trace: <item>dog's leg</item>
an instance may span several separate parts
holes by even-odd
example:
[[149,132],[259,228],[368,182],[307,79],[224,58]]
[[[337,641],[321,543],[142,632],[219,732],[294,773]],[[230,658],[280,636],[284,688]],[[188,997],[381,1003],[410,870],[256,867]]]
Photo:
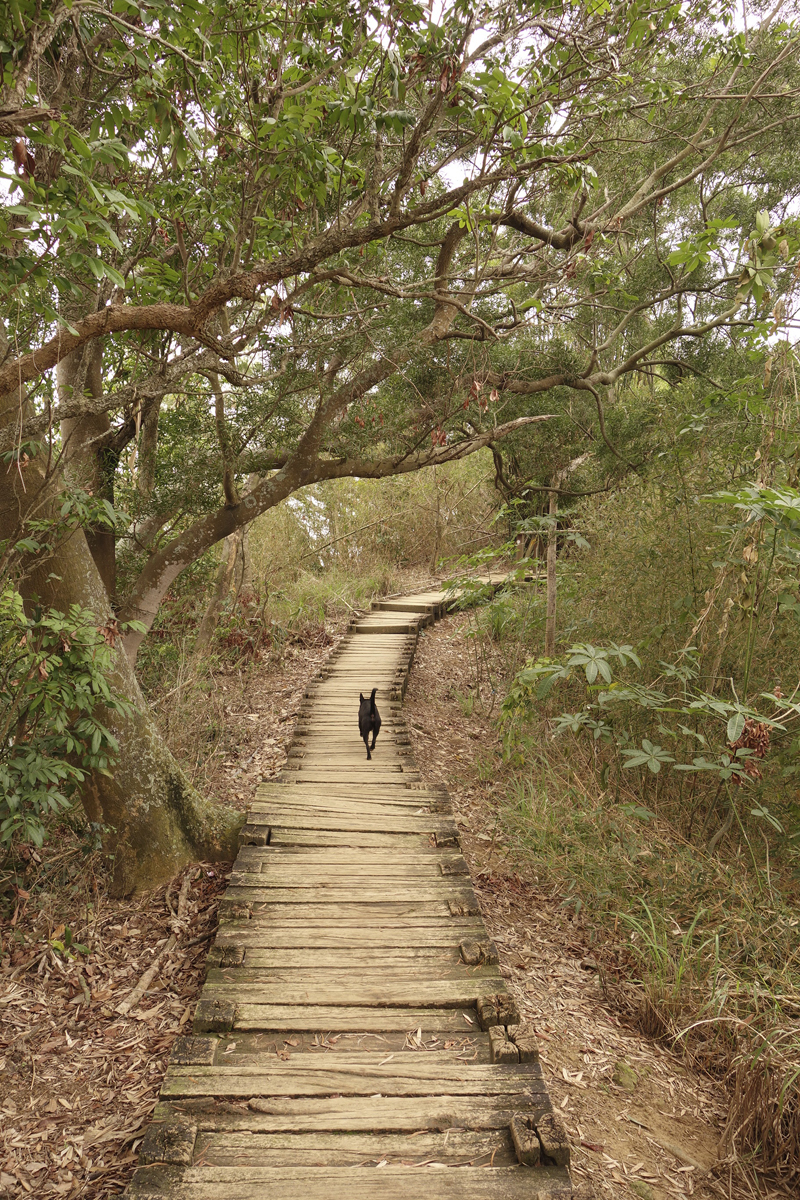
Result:
[[368,734],[363,738],[367,751],[367,760],[371,760],[371,753],[369,743],[369,736]]

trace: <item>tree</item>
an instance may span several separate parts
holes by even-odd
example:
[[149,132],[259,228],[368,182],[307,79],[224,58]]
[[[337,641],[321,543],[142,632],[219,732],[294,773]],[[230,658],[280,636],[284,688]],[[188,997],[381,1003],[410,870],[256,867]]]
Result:
[[[377,479],[462,457],[577,407],[584,427],[618,457],[606,419],[621,379],[666,364],[691,371],[692,343],[750,327],[767,292],[785,287],[797,246],[787,219],[789,186],[766,186],[760,167],[766,148],[786,136],[797,116],[796,35],[777,10],[746,34],[733,29],[728,5],[710,0],[687,17],[679,3],[454,3],[437,20],[416,3],[185,3],[126,0],[0,0],[4,29],[0,132],[13,138],[15,190],[0,212],[5,343],[0,360],[0,448],[10,460],[0,493],[0,536],[12,549],[37,512],[56,512],[65,485],[129,510],[130,523],[118,544],[118,577],[109,562],[110,523],[102,517],[52,545],[47,565],[19,554],[26,590],[64,608],[74,602],[136,624],[125,638],[130,663],[174,578],[221,540],[308,483],[349,476]],[[93,801],[132,852],[124,886],[141,878],[155,811],[161,812],[162,871],[201,846],[210,815],[158,744],[129,665],[119,661],[119,685],[137,701],[138,724],[119,731],[124,789],[97,779]],[[772,187],[769,215],[748,233],[764,189]],[[224,821],[212,844],[228,843],[233,829]]]

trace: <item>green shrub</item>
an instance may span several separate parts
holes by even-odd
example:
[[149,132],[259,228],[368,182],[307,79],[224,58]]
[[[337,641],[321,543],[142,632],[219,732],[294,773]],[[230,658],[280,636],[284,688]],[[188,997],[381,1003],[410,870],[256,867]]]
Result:
[[113,695],[108,682],[113,645],[120,628],[114,623],[99,628],[92,612],[73,605],[67,614],[37,607],[27,615],[20,595],[9,585],[0,592],[0,844],[7,846],[18,839],[43,844],[47,818],[68,808],[89,771],[110,772],[118,747],[114,737],[97,716],[98,709],[125,712],[128,703]]

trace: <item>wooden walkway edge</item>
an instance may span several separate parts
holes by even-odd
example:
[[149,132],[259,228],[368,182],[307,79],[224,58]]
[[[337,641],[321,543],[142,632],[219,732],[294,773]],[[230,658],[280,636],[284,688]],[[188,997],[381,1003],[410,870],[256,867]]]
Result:
[[[355,623],[304,700],[287,763],[279,779],[261,784],[242,834],[241,848],[220,911],[220,924],[191,1035],[178,1038],[127,1197],[138,1200],[389,1200],[546,1200],[584,1195],[570,1183],[567,1140],[547,1097],[533,1029],[521,1023],[482,923],[445,790],[423,788],[412,757],[400,705],[421,627],[441,615],[448,600],[442,591],[385,600]],[[376,688],[383,727],[370,763],[357,729],[358,694]]]

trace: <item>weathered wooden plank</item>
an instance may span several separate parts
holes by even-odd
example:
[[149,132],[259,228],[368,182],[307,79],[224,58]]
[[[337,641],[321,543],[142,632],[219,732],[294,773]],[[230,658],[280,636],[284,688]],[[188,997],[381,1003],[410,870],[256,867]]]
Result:
[[438,1095],[424,1098],[375,1095],[367,1097],[313,1097],[293,1098],[279,1097],[258,1100],[253,1107],[236,1109],[206,1098],[160,1102],[155,1111],[156,1118],[165,1119],[174,1114],[191,1114],[200,1129],[250,1130],[254,1132],[327,1132],[342,1131],[386,1133],[428,1130],[445,1132],[454,1128],[469,1130],[507,1129],[515,1113],[535,1114],[550,1110],[550,1102],[545,1095],[527,1096],[519,1093],[489,1097]]
[[[499,983],[503,980],[493,963],[466,964],[459,945],[387,947],[383,945],[349,945],[325,948],[260,946],[233,936],[227,938],[220,933],[211,949],[208,969],[218,967],[226,971],[256,972],[255,978],[268,978],[272,984],[286,972],[309,971],[331,975],[346,975],[358,967],[368,969],[373,981],[395,978],[403,972],[416,977],[436,978],[489,977],[487,966],[491,967]],[[251,976],[242,975],[242,982],[252,981]]]
[[269,785],[261,785],[258,789],[255,804],[271,804],[278,805],[303,801],[323,800],[328,802],[352,800],[362,802],[368,800],[391,805],[405,804],[421,806],[442,798],[442,794],[427,789],[406,787],[404,782],[400,787],[382,788],[371,785],[363,786],[356,784],[337,785],[332,782],[330,788],[307,785],[301,778],[295,778],[293,784],[279,784],[271,789]]
[[[283,773],[290,771],[299,771],[306,775],[325,775],[333,781],[339,776],[358,777],[363,773],[365,781],[371,779],[374,773],[406,774],[416,770],[408,757],[395,754],[391,747],[376,747],[369,761],[366,757],[366,751],[362,740],[360,747],[357,743],[351,748],[333,753],[300,752],[289,757],[283,767]],[[350,775],[350,771],[355,771],[355,776]]]
[[[264,902],[254,904],[251,917],[254,925],[257,919],[273,928],[290,928],[295,923],[311,926],[323,924],[343,929],[377,927],[394,929],[441,928],[457,931],[470,925],[470,918],[453,916],[445,901],[429,903],[409,904],[386,902],[374,905],[364,902],[335,905],[320,899],[317,903],[306,905],[294,913],[283,904]],[[223,900],[233,899],[239,904],[244,897],[229,897],[227,892]]]
[[237,944],[260,949],[293,949],[299,954],[311,949],[338,949],[360,953],[377,948],[388,955],[397,950],[406,950],[410,953],[431,954],[441,951],[449,952],[465,937],[476,937],[484,932],[482,923],[475,923],[465,931],[461,927],[451,928],[443,924],[438,927],[417,927],[401,930],[365,928],[361,925],[343,929],[338,921],[308,927],[305,922],[291,921],[277,925],[271,920],[263,923],[254,919],[248,922],[224,923],[217,935],[216,941],[218,945]]
[[[242,989],[242,995],[253,995],[245,991],[248,986],[257,984],[273,989],[279,984],[286,985],[287,997],[302,988],[312,994],[315,987],[327,990],[352,987],[353,971],[347,967],[347,956],[342,954],[337,962],[319,963],[316,955],[308,954],[305,961],[295,965],[273,966],[266,968],[248,960],[240,964],[208,968],[207,984],[210,989],[232,986]],[[494,980],[494,987],[488,989],[489,994],[503,990],[503,978],[497,965],[468,966],[459,960],[449,965],[441,961],[433,965],[427,960],[404,959],[394,966],[385,961],[381,952],[372,952],[368,975],[370,989],[384,991],[390,996],[398,985],[411,988],[417,984],[425,987],[440,982],[460,982],[465,992],[474,998],[477,993],[470,990],[476,981]],[[361,990],[357,984],[354,990]]]
[[230,878],[231,884],[237,886],[250,886],[254,880],[259,881],[268,878],[273,885],[280,882],[280,886],[313,886],[331,882],[331,872],[335,871],[337,884],[371,879],[374,887],[379,880],[406,880],[409,887],[417,882],[438,880],[443,874],[438,863],[407,865],[396,862],[382,869],[380,865],[371,865],[367,863],[341,863],[331,864],[328,873],[321,869],[319,863],[315,864],[316,869],[299,863],[296,868],[265,862],[261,873],[254,869],[256,865],[248,860],[239,868],[238,859]]
[[273,904],[314,904],[325,902],[330,904],[363,903],[386,903],[435,902],[439,900],[474,901],[474,894],[458,887],[445,877],[434,886],[413,885],[404,887],[399,881],[387,882],[383,888],[372,885],[367,879],[361,887],[355,882],[346,883],[334,879],[329,886],[303,887],[289,887],[279,881],[272,887],[267,876],[252,876],[260,882],[243,886],[232,883],[227,894],[238,901],[263,902]]
[[216,1036],[189,1036],[179,1040],[177,1054],[173,1051],[173,1065],[238,1061],[238,1055],[259,1052],[282,1056],[301,1052],[326,1055],[372,1051],[380,1062],[393,1054],[409,1052],[409,1045],[418,1046],[417,1034],[424,1042],[424,1054],[440,1053],[473,1057],[474,1063],[492,1063],[490,1034],[464,1029],[458,1032],[427,1029],[420,1031],[419,1027],[415,1030],[385,1030],[380,1033],[361,1031],[339,1031],[329,1038],[326,1031],[247,1031],[237,1030]]
[[451,899],[452,888],[469,893],[469,882],[462,873],[430,871],[424,875],[419,871],[387,873],[385,877],[378,871],[369,871],[365,864],[363,870],[355,866],[334,875],[323,871],[301,870],[294,871],[273,869],[268,862],[261,871],[250,869],[252,864],[245,864],[246,869],[232,869],[229,881],[231,887],[260,890],[274,888],[291,888],[304,891],[339,891],[375,889],[385,884],[386,899],[414,900],[414,895],[407,895],[409,890],[415,891],[419,899],[437,899],[444,895]]
[[[391,820],[396,816],[404,817],[413,816],[428,817],[431,812],[431,800],[416,797],[408,789],[403,789],[395,800],[373,797],[366,794],[359,796],[325,798],[305,795],[298,788],[298,794],[284,800],[273,800],[274,812],[284,820],[291,815],[317,814],[321,813],[371,819],[376,817]],[[253,817],[257,815],[258,808],[254,805],[250,811]]]
[[408,1165],[422,1165],[432,1160],[446,1164],[464,1164],[491,1159],[494,1166],[516,1165],[516,1155],[507,1130],[479,1130],[450,1129],[446,1133],[424,1132],[411,1138],[400,1134],[367,1135],[347,1133],[283,1134],[231,1131],[199,1134],[194,1154],[205,1165],[373,1165],[399,1162]]
[[255,805],[274,805],[295,803],[301,800],[361,800],[371,800],[380,804],[429,804],[435,799],[443,799],[443,793],[427,791],[420,787],[406,787],[404,781],[399,787],[366,787],[359,784],[331,784],[330,788],[308,785],[299,773],[292,776],[289,782],[276,782],[276,786],[261,785],[254,800]]
[[408,833],[436,833],[457,834],[454,825],[433,813],[428,816],[390,815],[370,817],[327,816],[323,813],[301,811],[277,812],[274,806],[254,804],[251,810],[252,819],[276,829],[314,829],[347,832]]
[[473,1033],[479,1029],[477,1013],[473,1006],[452,1009],[397,1007],[368,1007],[354,1004],[342,1006],[271,1004],[242,1001],[237,1006],[235,1030],[259,1032],[265,1031],[286,1032],[300,1031],[336,1033],[357,1032],[383,1033],[392,1031],[409,1032],[420,1029],[442,1033]]
[[379,781],[387,785],[395,786],[399,789],[406,789],[409,783],[419,782],[420,778],[416,771],[403,768],[396,770],[383,770],[374,762],[367,762],[366,757],[360,766],[344,767],[340,769],[332,768],[314,768],[294,770],[284,768],[282,778],[299,784],[310,783],[320,786],[327,781],[334,783],[338,781],[344,783],[349,787],[369,784],[374,781]]
[[216,981],[216,971],[211,971],[204,989],[204,998],[275,1005],[322,1007],[385,1007],[422,1009],[427,1006],[464,1008],[475,1004],[478,998],[492,995],[501,990],[496,977],[482,978],[417,980],[412,978],[372,982],[370,977],[360,979],[352,976],[339,982],[327,982],[323,974],[303,986],[303,982],[272,984],[268,975],[259,983],[238,982],[234,979]]
[[404,842],[402,856],[398,855],[394,842],[378,848],[301,846],[297,847],[241,846],[237,860],[269,863],[271,869],[275,866],[288,869],[299,869],[306,864],[321,864],[338,869],[365,862],[376,863],[382,869],[395,865],[407,863],[412,866],[427,866],[443,862],[462,861],[462,856],[452,851],[445,851],[430,845],[417,844],[412,847]]
[[327,1056],[319,1054],[292,1054],[285,1063],[272,1054],[263,1066],[245,1063],[219,1064],[212,1066],[168,1067],[160,1095],[165,1099],[204,1096],[239,1098],[290,1096],[328,1096],[333,1094],[355,1096],[444,1096],[540,1095],[546,1090],[538,1063],[509,1066],[502,1064],[481,1065],[454,1062],[450,1057],[436,1054],[410,1053],[395,1055],[390,1062],[383,1062],[378,1054],[353,1055],[345,1053]]
[[172,1200],[241,1200],[263,1200],[267,1194],[273,1194],[281,1200],[377,1200],[404,1200],[422,1195],[428,1200],[556,1200],[567,1200],[573,1193],[567,1172],[563,1168],[477,1167],[438,1168],[434,1166],[407,1167],[391,1165],[382,1168],[379,1177],[368,1167],[197,1166],[189,1168],[153,1165],[137,1169],[128,1191],[131,1200],[150,1200],[168,1196]]
[[457,944],[453,946],[401,947],[370,946],[341,946],[337,948],[296,948],[296,941],[291,948],[254,946],[251,941],[248,945],[234,938],[227,942],[218,936],[215,945],[220,948],[237,945],[245,948],[244,968],[281,971],[290,968],[302,968],[312,964],[317,971],[343,971],[359,968],[396,971],[413,963],[418,970],[424,963],[429,974],[458,967],[463,970],[464,965]]
[[330,779],[327,784],[312,783],[295,773],[265,781],[258,786],[256,792],[257,798],[274,799],[289,799],[294,792],[301,790],[308,795],[325,797],[342,796],[363,797],[365,794],[377,798],[392,799],[404,790],[409,793],[420,794],[423,798],[427,796],[441,794],[434,789],[428,789],[420,782],[394,777],[387,783],[381,783],[372,774],[360,781]]
[[453,858],[446,862],[442,856],[433,854],[415,859],[399,859],[397,854],[383,860],[366,854],[349,858],[323,857],[307,858],[300,854],[279,858],[268,850],[261,852],[261,859],[240,852],[233,871],[268,875],[273,879],[283,878],[296,879],[301,876],[309,879],[319,877],[330,879],[332,871],[339,877],[367,877],[438,878],[450,871],[454,873],[459,863]]
[[308,830],[283,826],[273,826],[269,846],[288,849],[305,846],[378,848],[395,847],[397,855],[402,855],[406,848],[431,845],[430,836],[427,832],[412,834],[385,833],[368,830]]
[[[349,823],[378,823],[389,827],[376,832],[409,832],[407,828],[394,829],[396,821],[412,821],[416,827],[415,832],[435,832],[434,825],[441,829],[445,821],[452,820],[451,814],[432,807],[431,802],[402,803],[395,805],[379,802],[351,800],[341,801],[337,798],[331,801],[309,799],[299,796],[283,803],[275,802],[273,808],[262,813],[254,807],[249,814],[249,822],[253,824],[285,826],[296,820],[333,821],[340,819]],[[452,832],[452,826],[446,832]]]

